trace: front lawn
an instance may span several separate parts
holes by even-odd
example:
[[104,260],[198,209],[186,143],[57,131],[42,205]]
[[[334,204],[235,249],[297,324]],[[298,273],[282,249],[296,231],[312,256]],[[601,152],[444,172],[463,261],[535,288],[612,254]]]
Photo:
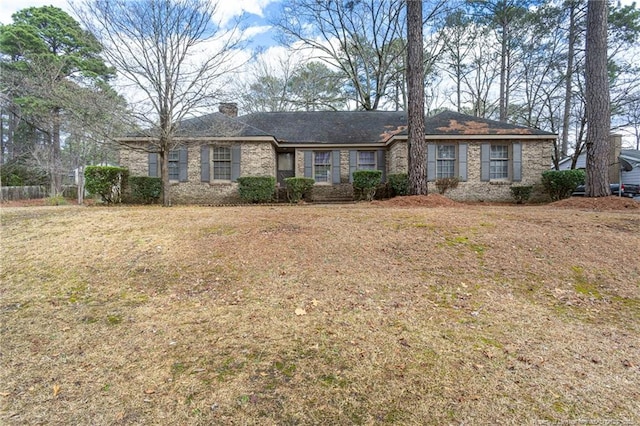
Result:
[[561,421],[640,424],[640,209],[604,211],[546,206],[451,205],[431,207],[364,204],[333,206],[159,207],[2,207],[0,282],[0,424],[259,424],[554,424]]

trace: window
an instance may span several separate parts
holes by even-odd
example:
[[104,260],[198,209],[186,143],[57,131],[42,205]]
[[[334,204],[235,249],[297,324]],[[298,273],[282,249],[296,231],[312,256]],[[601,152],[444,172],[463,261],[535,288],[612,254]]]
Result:
[[507,145],[491,145],[490,150],[490,179],[509,179],[509,150]]
[[169,150],[168,164],[169,180],[173,180],[175,181],[179,180],[179,149]]
[[331,168],[331,151],[319,151],[321,152],[314,151],[313,175],[314,175],[315,182],[331,182],[330,178],[331,178],[330,172]]
[[358,151],[357,158],[357,170],[376,170],[376,151]]
[[289,171],[294,170],[294,154],[292,153],[279,153],[278,156],[278,171]]
[[438,179],[455,177],[455,172],[456,154],[455,145],[437,145],[436,172],[436,178]]
[[213,147],[213,180],[231,180],[231,151],[229,147]]

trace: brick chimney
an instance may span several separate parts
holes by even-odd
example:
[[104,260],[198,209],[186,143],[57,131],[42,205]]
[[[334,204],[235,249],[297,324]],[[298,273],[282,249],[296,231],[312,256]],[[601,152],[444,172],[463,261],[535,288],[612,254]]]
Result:
[[238,115],[238,108],[236,103],[232,103],[230,102],[228,103],[220,103],[219,106],[219,112],[226,115],[230,117],[237,117]]

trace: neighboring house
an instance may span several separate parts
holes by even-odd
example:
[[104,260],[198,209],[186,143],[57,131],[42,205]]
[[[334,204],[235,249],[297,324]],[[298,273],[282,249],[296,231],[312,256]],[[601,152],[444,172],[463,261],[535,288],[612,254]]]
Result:
[[[223,104],[219,112],[183,121],[176,136],[179,146],[171,152],[169,169],[172,201],[177,203],[213,204],[238,201],[236,178],[243,176],[272,176],[277,178],[278,185],[284,186],[284,178],[295,176],[313,178],[316,183],[311,196],[317,200],[352,196],[352,172],[361,169],[377,169],[382,171],[384,180],[389,174],[406,173],[408,160],[406,112],[368,111],[277,112],[271,113],[257,113],[236,117],[234,104]],[[430,192],[436,192],[435,179],[449,177],[460,177],[460,185],[446,194],[455,200],[511,201],[510,186],[537,184],[550,163],[555,134],[452,112],[444,112],[425,120],[425,137],[427,144],[427,177]],[[159,176],[158,154],[145,151],[151,141],[148,137],[132,136],[121,139],[120,165],[129,169],[131,175]]]
[[[609,159],[610,168],[609,173],[610,183],[614,183],[633,184],[640,185],[640,150],[633,150],[621,149],[621,135],[613,134],[610,139],[610,145],[611,149]],[[575,166],[576,169],[586,169],[586,152],[582,152],[578,157]],[[571,168],[572,161],[572,157],[567,157],[559,162],[559,170],[567,170]]]

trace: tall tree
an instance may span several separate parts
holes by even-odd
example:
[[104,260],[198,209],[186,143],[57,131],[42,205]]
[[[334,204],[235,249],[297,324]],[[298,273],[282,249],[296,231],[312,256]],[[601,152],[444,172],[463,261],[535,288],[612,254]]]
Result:
[[322,110],[338,110],[346,107],[346,101],[343,90],[343,86],[344,80],[340,74],[330,69],[323,63],[316,61],[311,61],[300,65],[295,69],[290,82],[290,93],[293,95],[291,101],[297,110],[311,111]]
[[155,140],[153,149],[159,154],[161,176],[163,184],[162,198],[164,206],[171,206],[169,176],[169,152],[177,146],[174,136],[182,119],[219,99],[223,79],[242,65],[236,58],[239,48],[243,46],[243,38],[237,22],[229,28],[216,21],[217,4],[207,0],[84,0],[84,10],[79,12],[84,22],[98,38],[105,48],[105,55],[118,70],[121,76],[130,82],[134,90],[143,94],[141,101],[132,104],[136,119],[147,127],[147,136]]
[[517,51],[522,19],[530,5],[535,2],[540,3],[540,0],[467,0],[480,25],[487,25],[494,30],[498,46],[500,66],[499,93],[499,119],[506,122],[508,118],[512,84],[512,70],[517,61]]
[[30,123],[48,136],[47,145],[50,153],[48,160],[52,196],[61,193],[62,187],[61,146],[61,131],[65,109],[72,106],[60,102],[66,92],[77,87],[96,85],[106,81],[113,75],[113,70],[107,67],[100,56],[102,48],[92,34],[82,29],[79,23],[61,9],[51,6],[25,8],[12,15],[14,23],[0,27],[0,52],[2,56],[3,91],[6,91],[21,112],[31,117]]
[[567,53],[567,62],[565,76],[565,91],[560,152],[556,154],[556,159],[564,157],[568,155],[569,141],[569,132],[571,113],[574,65],[576,45],[578,36],[578,29],[577,22],[580,11],[581,4],[581,0],[565,0],[565,6],[568,11],[569,18],[568,27],[567,44],[568,48]]
[[586,139],[587,154],[586,175],[586,195],[592,197],[600,197],[609,195],[609,138],[611,122],[610,115],[610,101],[607,46],[608,12],[608,2],[600,0],[589,0],[587,9],[586,60],[585,65],[587,134]]
[[359,109],[368,110],[378,109],[390,83],[394,76],[393,67],[405,53],[404,46],[398,47],[397,40],[403,40],[404,22],[401,18],[403,0],[363,0],[357,1],[305,0],[288,0],[283,4],[279,20],[275,22],[283,34],[285,43],[290,45],[299,42],[306,48],[312,49],[320,59],[339,68],[350,84],[354,101],[358,104]]
[[469,72],[469,68],[467,60],[475,46],[475,40],[476,32],[468,15],[462,10],[458,10],[446,16],[444,29],[442,29],[443,37],[444,53],[440,61],[444,66],[443,70],[452,78],[455,84],[455,107],[458,112],[462,112],[463,79]]
[[422,16],[422,1],[406,1],[407,17],[407,66],[406,70],[408,91],[408,162],[409,193],[413,195],[427,195],[426,163],[427,161],[424,122],[424,76]]

